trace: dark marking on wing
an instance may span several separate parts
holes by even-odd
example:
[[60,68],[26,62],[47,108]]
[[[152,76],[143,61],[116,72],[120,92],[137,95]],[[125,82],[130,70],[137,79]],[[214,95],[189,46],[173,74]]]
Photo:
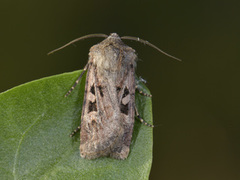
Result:
[[89,108],[88,113],[92,112],[93,111],[97,111],[96,100],[93,102],[89,101]]
[[96,124],[96,120],[93,119],[91,123],[93,125],[91,126],[96,126],[97,122]]
[[127,87],[125,87],[123,97],[122,98],[126,97],[129,93],[129,91]]
[[90,91],[94,96],[95,94],[95,90],[94,85],[92,85]]
[[98,86],[100,93],[101,97],[105,96],[103,95],[102,86]]
[[119,94],[119,93],[121,89],[121,87],[116,87],[117,94]]
[[126,114],[124,115],[128,115],[128,104],[125,105],[121,103],[120,107],[121,113]]
[[129,91],[127,87],[125,87],[124,92],[122,97],[122,101],[120,105],[120,110],[123,114],[128,115],[129,107],[128,109],[129,103],[125,103],[127,104],[123,103],[123,98],[124,98],[129,95]]

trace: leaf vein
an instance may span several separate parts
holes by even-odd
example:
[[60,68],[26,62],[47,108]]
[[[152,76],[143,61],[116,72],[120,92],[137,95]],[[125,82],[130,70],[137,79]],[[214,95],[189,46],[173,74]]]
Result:
[[16,170],[16,166],[18,158],[20,147],[24,138],[26,133],[35,125],[42,115],[39,115],[39,116],[27,129],[23,132],[18,144],[18,146],[16,150],[16,152],[14,158],[13,171],[13,175],[15,180],[19,178],[17,178]]

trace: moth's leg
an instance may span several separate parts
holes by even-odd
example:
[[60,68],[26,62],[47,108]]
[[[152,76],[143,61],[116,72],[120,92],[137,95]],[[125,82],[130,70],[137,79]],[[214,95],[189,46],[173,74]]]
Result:
[[81,126],[78,126],[70,135],[70,137],[72,137],[80,130]]
[[143,120],[140,116],[136,107],[135,105],[135,112],[137,117],[139,118],[140,122],[149,127],[154,127],[154,125],[152,125]]
[[143,82],[145,84],[148,82],[140,76],[138,82]]
[[85,72],[88,68],[88,63],[84,68],[82,72],[78,78],[75,82],[75,83],[67,93],[65,96],[66,97],[71,93],[79,82]]
[[144,93],[141,88],[137,85],[135,86],[137,87],[135,87],[138,92],[143,95],[148,97],[152,97],[152,95],[150,94]]
[[152,95],[148,94],[143,92],[141,87],[139,85],[140,82],[146,83],[146,80],[145,80],[140,77],[138,78],[140,79],[136,80],[136,84],[135,89],[141,94],[148,97],[152,97]]

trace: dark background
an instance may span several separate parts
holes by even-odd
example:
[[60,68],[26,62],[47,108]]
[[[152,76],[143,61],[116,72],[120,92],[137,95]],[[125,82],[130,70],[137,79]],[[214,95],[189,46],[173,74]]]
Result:
[[139,59],[137,73],[148,81],[147,85],[153,94],[153,110],[154,122],[157,126],[154,130],[154,141],[153,164],[150,179],[171,180],[240,180],[240,142],[240,112],[240,88],[239,84],[240,48],[240,2],[223,0],[197,1],[151,1],[147,0],[121,1],[80,1],[74,0],[64,1],[50,0],[35,1],[29,0],[22,1],[14,0],[10,1],[2,0],[0,4],[0,37],[1,41],[0,54],[0,92],[21,84],[44,77],[72,71],[83,68],[88,59],[88,51],[91,46],[103,40],[99,38],[85,40],[78,43],[50,56],[46,56],[48,52],[80,36],[93,33],[106,33],[116,32],[121,36],[128,35],[140,37],[149,41],[165,51],[183,60],[183,62],[179,62],[161,54],[153,49],[136,42],[123,41],[138,52]]

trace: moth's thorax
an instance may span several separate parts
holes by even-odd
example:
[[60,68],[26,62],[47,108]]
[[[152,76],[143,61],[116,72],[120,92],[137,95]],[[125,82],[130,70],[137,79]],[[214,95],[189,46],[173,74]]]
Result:
[[128,46],[123,43],[119,36],[115,33],[114,33],[100,43],[96,45],[93,46],[90,50],[89,57],[90,55],[90,60],[92,61],[93,65],[100,69],[113,72],[122,71],[122,69],[126,68],[129,64],[133,64],[133,67],[136,67],[136,59],[137,57],[135,53],[135,50]]

